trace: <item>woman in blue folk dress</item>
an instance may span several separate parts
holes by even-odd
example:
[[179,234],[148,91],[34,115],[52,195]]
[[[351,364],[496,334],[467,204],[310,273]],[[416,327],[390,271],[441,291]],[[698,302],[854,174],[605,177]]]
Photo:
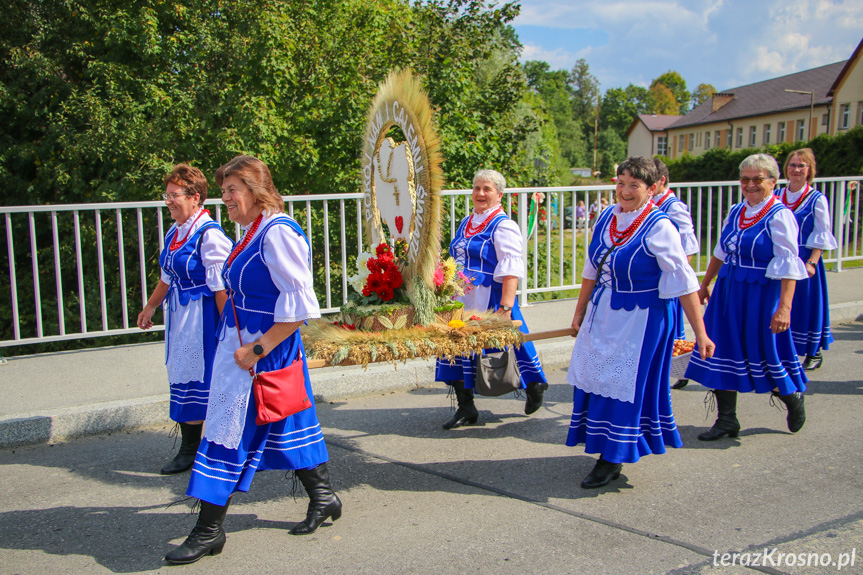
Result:
[[137,319],[137,326],[146,330],[153,326],[152,317],[158,305],[163,304],[166,326],[166,363],[170,388],[170,418],[177,423],[181,436],[181,444],[177,455],[161,469],[161,474],[176,474],[187,470],[192,466],[201,438],[202,427],[208,401],[213,359],[216,347],[216,329],[219,315],[226,299],[221,270],[233,243],[203,207],[207,194],[207,180],[199,169],[179,163],[164,179],[166,189],[163,198],[175,223],[168,230],[160,256],[161,278]]
[[[780,171],[774,158],[765,154],[756,154],[746,158],[740,165],[740,178],[744,201],[732,207],[723,224],[721,234],[698,293],[702,302],[709,300],[705,315],[709,336],[716,342],[716,352],[711,358],[703,357],[697,344],[685,375],[712,389],[716,400],[718,417],[712,428],[697,437],[704,441],[714,441],[726,435],[736,438],[740,429],[736,408],[738,392],[774,393],[788,408],[787,423],[789,431],[795,432],[802,428],[805,418],[803,391],[808,380],[799,363],[790,332],[792,302],[796,281],[808,278],[803,262],[797,255],[798,228],[794,215],[773,193]],[[711,294],[709,284],[719,275]]]
[[582,286],[572,323],[577,335],[566,380],[574,387],[573,412],[566,444],[572,446],[584,443],[586,452],[600,454],[597,464],[580,485],[585,489],[602,487],[619,476],[623,463],[634,463],[644,455],[665,453],[667,446],[678,447],[682,445],[671,408],[669,374],[675,330],[674,305],[678,297],[695,334],[696,340],[708,356],[713,347],[702,322],[696,294],[698,283],[684,253],[679,233],[667,214],[656,208],[651,200],[657,188],[658,174],[653,161],[644,157],[630,157],[619,166],[616,192],[617,204],[602,213],[597,220],[583,271]]
[[[523,321],[520,331],[529,333],[519,308],[516,296],[518,279],[525,276],[522,256],[523,240],[517,224],[508,217],[502,208],[501,201],[506,185],[504,176],[495,170],[479,170],[474,177],[472,197],[473,207],[471,214],[462,221],[450,245],[450,254],[464,269],[464,273],[473,279],[473,288],[460,299],[467,310],[492,310],[509,319]],[[458,408],[453,417],[442,425],[446,429],[477,423],[478,412],[474,404],[474,385],[475,371],[473,355],[459,358],[453,363],[438,360],[435,379],[446,382],[455,392]],[[521,387],[526,393],[525,414],[530,415],[541,407],[548,384],[532,342],[525,342],[515,353],[521,375]]]
[[829,304],[825,267],[822,257],[823,251],[835,250],[838,244],[830,229],[830,216],[826,196],[811,186],[816,173],[815,157],[811,149],[803,148],[792,152],[786,159],[784,171],[789,184],[778,192],[779,199],[793,212],[799,228],[798,243],[798,255],[805,263],[808,279],[799,280],[795,286],[791,317],[791,332],[797,354],[805,357],[802,366],[805,371],[817,369],[823,364],[822,349],[828,349],[833,340],[830,329]]
[[[283,212],[283,202],[275,188],[267,165],[252,156],[238,156],[220,168],[215,174],[230,219],[243,227],[243,236],[226,261],[224,269],[225,284],[234,301],[226,304],[221,319],[204,437],[193,466],[187,495],[200,499],[201,508],[197,524],[183,544],[166,555],[166,560],[173,564],[192,563],[207,554],[218,554],[226,542],[222,526],[232,493],[248,491],[256,471],[268,469],[294,470],[310,497],[306,519],[291,530],[294,535],[312,533],[328,518],[335,520],[341,516],[342,504],[331,488],[327,466],[328,454],[314,405],[304,350],[298,329],[306,319],[320,317],[320,308],[313,289],[309,244],[299,225]],[[301,358],[306,390],[312,406],[280,422],[256,425],[256,407],[249,368],[257,372],[277,370]],[[242,330],[242,346],[237,329]]]
[[[666,213],[677,227],[681,238],[681,242],[688,261],[691,265],[692,256],[700,252],[700,246],[696,236],[689,207],[683,201],[676,197],[674,190],[668,188],[670,175],[667,167],[661,159],[654,158],[654,163],[657,168],[659,179],[655,195],[654,202],[657,208]],[[682,306],[679,301],[674,305],[675,321],[675,339],[685,340],[685,329]],[[688,384],[688,380],[680,379],[670,388],[675,389],[681,389]]]

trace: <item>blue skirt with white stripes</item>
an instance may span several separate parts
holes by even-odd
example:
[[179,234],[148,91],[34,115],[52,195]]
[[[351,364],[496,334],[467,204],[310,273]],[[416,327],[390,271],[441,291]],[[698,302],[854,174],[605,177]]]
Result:
[[822,258],[818,262],[815,275],[808,279],[796,282],[791,315],[791,324],[790,329],[795,346],[797,355],[808,355],[813,356],[819,353],[821,349],[829,349],[829,344],[834,341],[830,328],[829,305],[825,266]]
[[[217,345],[216,335],[219,314],[214,296],[203,296],[201,300],[203,316],[203,333],[204,377],[203,381],[170,382],[170,402],[169,412],[171,420],[178,422],[201,421],[205,419],[207,409],[214,357]],[[168,343],[166,333],[166,348]]]
[[[465,388],[474,389],[475,371],[474,359],[476,354],[454,358],[455,362],[451,364],[448,360],[437,360],[436,367],[435,380],[444,382],[455,381],[464,381]],[[521,377],[521,389],[526,388],[527,384],[533,382],[548,383],[533,342],[524,342],[515,352],[516,357]],[[519,329],[524,334],[529,332],[516,300],[511,312],[512,319],[523,321]],[[495,310],[499,308],[499,294],[492,291],[492,303]],[[493,349],[486,349],[487,352],[501,351]]]
[[743,392],[769,393],[776,387],[782,395],[805,390],[808,379],[800,366],[790,329],[774,335],[769,325],[778,306],[782,280],[747,281],[734,279],[735,274],[730,270],[717,279],[705,313],[704,320],[708,335],[716,346],[715,355],[707,360],[702,359],[696,346],[684,377],[698,382],[708,388]]
[[604,460],[615,463],[634,463],[644,455],[665,453],[668,446],[678,448],[683,446],[672,411],[669,376],[675,328],[674,304],[650,307],[637,369],[634,403],[629,403],[574,388],[573,412],[566,445],[573,446],[584,443],[586,453],[600,454]]
[[[232,494],[237,491],[248,492],[256,471],[271,469],[291,470],[310,469],[328,461],[328,454],[322,431],[317,417],[313,394],[303,351],[303,363],[306,391],[313,406],[274,424],[256,425],[257,410],[254,394],[250,394],[242,438],[236,450],[203,439],[201,443],[192,470],[189,484],[186,494],[216,505],[225,505]],[[296,357],[298,347],[302,349],[298,330],[278,348],[287,359]],[[273,359],[270,354],[266,359]]]

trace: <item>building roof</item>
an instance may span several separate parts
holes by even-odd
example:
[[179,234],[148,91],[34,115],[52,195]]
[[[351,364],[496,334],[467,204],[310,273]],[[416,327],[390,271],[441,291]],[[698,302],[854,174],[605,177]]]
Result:
[[669,125],[670,125],[684,116],[678,115],[667,115],[645,114],[638,114],[636,118],[632,121],[626,133],[628,137],[639,123],[643,123],[649,132],[658,132],[665,131]]
[[847,60],[756,83],[721,91],[721,94],[733,94],[733,99],[714,112],[710,98],[667,128],[674,129],[696,125],[770,114],[789,110],[810,108],[810,98],[808,94],[788,93],[786,89],[814,91],[814,105],[828,104],[833,100],[829,94],[834,84],[845,68]]
[[851,57],[846,63],[842,70],[836,79],[828,92],[828,96],[833,96],[835,91],[839,88],[846,75],[853,66],[856,60],[860,57],[863,52],[863,41],[862,39],[856,48]]

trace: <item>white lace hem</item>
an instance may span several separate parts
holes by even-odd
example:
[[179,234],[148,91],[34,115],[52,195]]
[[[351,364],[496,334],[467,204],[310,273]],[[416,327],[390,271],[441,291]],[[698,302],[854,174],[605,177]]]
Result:
[[770,279],[783,279],[804,280],[809,278],[803,261],[796,256],[778,257],[774,257],[770,262],[764,275]]
[[195,381],[203,381],[205,373],[205,365],[203,345],[203,313],[202,300],[190,300],[186,307],[179,304],[178,291],[174,289],[166,302],[165,308],[168,323],[166,338],[166,364],[169,383],[185,383]]
[[817,233],[813,232],[809,237],[805,244],[805,247],[811,249],[820,249],[824,251],[830,251],[838,248],[838,244],[833,234],[827,230],[823,232]]
[[497,265],[493,274],[493,279],[496,281],[501,282],[504,277],[511,276],[518,278],[523,278],[525,274],[524,269],[524,264],[521,256],[515,256],[507,255],[498,261]]
[[[236,329],[224,330],[223,338],[219,343],[213,365],[213,372],[208,403],[204,435],[207,440],[230,449],[237,449],[242,438],[245,424],[252,384],[251,376],[247,370],[240,369],[235,363],[233,354],[240,346]],[[259,332],[252,334],[243,329],[243,341],[255,341],[263,334]]]

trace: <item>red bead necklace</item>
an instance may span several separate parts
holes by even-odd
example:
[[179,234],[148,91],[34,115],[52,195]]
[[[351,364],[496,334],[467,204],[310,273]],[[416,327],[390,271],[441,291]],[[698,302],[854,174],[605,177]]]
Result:
[[668,189],[666,193],[660,198],[654,202],[657,207],[661,206],[664,201],[673,193],[673,190],[669,189]]
[[616,246],[620,246],[627,242],[634,233],[647,217],[655,204],[651,200],[639,216],[623,231],[619,232],[617,228],[617,216],[613,214],[609,231],[612,243]]
[[771,194],[770,200],[766,204],[758,213],[751,217],[745,217],[746,208],[745,206],[740,210],[739,225],[739,229],[746,229],[754,225],[764,217],[770,209],[777,198],[776,196]]
[[468,221],[465,231],[465,237],[469,238],[483,231],[486,227],[496,215],[502,211],[502,206],[498,206],[482,223],[475,227],[473,226],[471,221],[473,216],[471,215]]
[[243,237],[240,243],[234,248],[226,262],[226,266],[230,266],[233,261],[243,250],[249,243],[255,234],[263,218],[263,213],[261,213],[254,221]]
[[209,215],[209,211],[203,208],[193,222],[185,236],[182,240],[178,241],[177,238],[179,231],[179,225],[175,232],[174,237],[171,242],[169,246],[169,251],[175,251],[184,245],[188,239],[195,224],[205,213]]
[[787,201],[788,187],[784,188],[782,196],[782,200],[783,204],[791,210],[794,211],[798,208],[805,198],[810,190],[810,186],[808,182],[803,192],[798,200],[792,204]]

